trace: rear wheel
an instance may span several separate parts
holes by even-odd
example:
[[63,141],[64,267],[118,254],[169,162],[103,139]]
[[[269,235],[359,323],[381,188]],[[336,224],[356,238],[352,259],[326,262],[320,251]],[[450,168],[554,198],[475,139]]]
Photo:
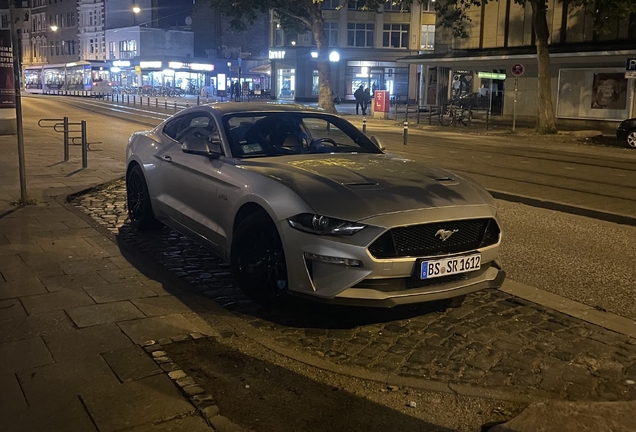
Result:
[[161,224],[156,219],[153,212],[146,182],[141,168],[137,164],[130,169],[126,179],[127,199],[127,204],[128,212],[131,223],[136,229],[143,230],[148,230],[160,228]]
[[237,284],[245,294],[258,303],[275,307],[283,305],[287,299],[288,280],[285,257],[282,243],[276,227],[274,223],[266,212],[261,210],[249,216],[240,223],[234,234],[231,252],[231,265],[234,278]]
[[632,130],[627,134],[626,141],[628,147],[632,148],[636,148],[636,130]]

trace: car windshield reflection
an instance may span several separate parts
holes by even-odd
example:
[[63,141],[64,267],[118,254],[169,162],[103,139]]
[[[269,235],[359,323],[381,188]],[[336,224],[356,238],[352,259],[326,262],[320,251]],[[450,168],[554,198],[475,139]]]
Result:
[[233,156],[241,158],[326,153],[382,153],[369,139],[350,123],[336,116],[326,114],[281,112],[283,113],[246,113],[226,115],[223,119]]

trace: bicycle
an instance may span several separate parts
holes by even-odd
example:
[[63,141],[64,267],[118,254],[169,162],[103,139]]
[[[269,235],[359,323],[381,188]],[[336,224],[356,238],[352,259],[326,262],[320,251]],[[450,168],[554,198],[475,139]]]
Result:
[[440,112],[439,117],[439,121],[440,125],[445,126],[455,126],[459,124],[463,126],[470,126],[472,119],[472,111],[470,108],[466,108],[459,106],[448,105],[445,109]]

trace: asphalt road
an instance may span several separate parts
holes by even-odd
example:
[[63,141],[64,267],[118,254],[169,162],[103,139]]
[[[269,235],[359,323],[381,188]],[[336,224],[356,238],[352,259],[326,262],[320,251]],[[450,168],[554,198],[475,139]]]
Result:
[[[491,190],[517,195],[636,217],[636,152],[616,147],[605,147],[531,136],[487,136],[443,131],[411,130],[407,147],[402,144],[401,130],[387,122],[369,121],[368,132],[382,137],[388,151],[444,167],[472,177]],[[603,309],[631,318],[636,319],[636,306],[632,300],[636,283],[636,268],[630,258],[636,248],[636,228],[569,214],[498,200],[499,211],[504,227],[503,261],[510,278]],[[88,120],[89,142],[102,142],[92,146],[106,156],[123,161],[126,141],[132,132],[148,128],[175,111],[152,107],[131,106],[87,99],[39,96],[24,98],[25,129],[37,127],[37,119],[68,115],[72,121]]]

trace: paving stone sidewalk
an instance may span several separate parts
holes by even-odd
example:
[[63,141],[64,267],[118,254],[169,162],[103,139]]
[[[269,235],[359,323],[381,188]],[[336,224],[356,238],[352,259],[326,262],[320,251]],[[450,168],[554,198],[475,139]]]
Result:
[[215,335],[215,331],[196,314],[196,303],[187,295],[150,277],[124,257],[118,246],[53,197],[78,191],[123,174],[124,163],[91,153],[89,170],[76,170],[79,161],[76,155],[68,163],[60,164],[61,148],[58,142],[45,134],[28,135],[27,150],[29,194],[38,204],[20,208],[11,205],[11,201],[19,198],[15,137],[0,137],[0,306],[0,431],[23,432],[41,431],[78,432],[123,430],[141,432],[173,430],[204,431],[213,430],[179,388],[138,344],[150,339],[166,342],[193,334]]

